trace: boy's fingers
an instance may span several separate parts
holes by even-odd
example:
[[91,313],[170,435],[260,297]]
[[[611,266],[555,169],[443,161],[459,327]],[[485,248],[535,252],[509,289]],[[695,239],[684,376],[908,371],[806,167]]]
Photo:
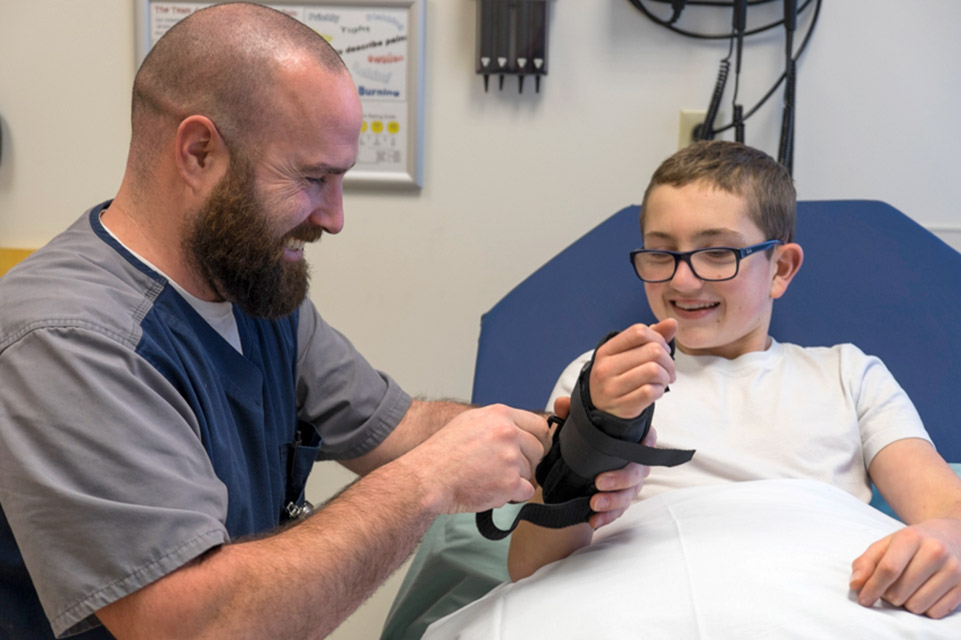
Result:
[[[887,537],[870,545],[866,551],[852,562],[852,572],[849,582],[849,588],[858,595],[858,599],[862,604],[873,595],[870,591],[865,592],[865,586],[868,580],[872,575],[889,542]],[[871,606],[880,596],[879,592],[868,605]]]
[[875,568],[883,555],[889,544],[889,536],[870,545],[866,551],[852,562],[852,573],[849,585],[852,590],[860,592],[873,573]]
[[625,490],[629,489],[633,490],[635,486],[641,483],[646,476],[646,467],[636,463],[630,462],[622,468],[610,471],[606,471],[598,475],[594,482],[597,489],[604,492]]
[[673,337],[677,329],[676,319],[668,319],[651,326],[640,324],[632,325],[600,347],[595,356],[595,368],[600,369],[606,378],[611,378],[625,376],[629,379],[639,376],[649,378],[651,374],[645,371],[645,365],[654,362],[668,373],[668,378],[673,382],[674,374],[674,364],[668,343]]
[[888,591],[891,586],[902,574],[916,552],[916,545],[912,545],[907,539],[900,537],[895,533],[873,544],[860,559],[864,557],[865,563],[858,568],[865,573],[857,578],[867,577],[860,590],[858,600],[863,606],[871,606]]
[[588,521],[592,529],[596,530],[603,526],[604,526],[613,522],[621,516],[625,510],[619,510],[617,511],[606,511],[592,514]]
[[902,606],[915,613],[926,613],[942,598],[954,588],[954,584],[930,565],[922,566],[923,563],[915,561],[911,563],[904,575],[884,594],[884,599],[895,606]]
[[569,396],[561,396],[555,399],[553,410],[554,414],[563,419],[566,419],[569,414],[571,401]]
[[[657,342],[649,341],[629,351],[596,357],[591,373],[590,384],[592,398],[614,400],[636,394],[646,385],[655,385],[666,386],[676,380],[676,369],[668,348],[658,334]],[[647,402],[655,400],[661,393],[657,393],[655,397],[648,397]]]
[[651,426],[647,434],[642,441],[642,445],[643,444],[650,447],[654,447],[657,442],[657,433],[655,427]]
[[956,587],[951,590],[925,611],[926,615],[934,619],[939,619],[944,617],[953,612],[961,603],[961,588]]
[[668,318],[650,326],[651,328],[662,336],[666,342],[670,342],[676,334],[678,327],[677,320],[673,318]]
[[626,489],[624,490],[599,493],[592,496],[590,503],[591,509],[597,513],[614,511],[619,512],[627,509],[633,501],[634,495],[633,489]]
[[[653,326],[638,323],[623,330],[601,346],[598,350],[599,354],[611,355],[626,352],[653,341],[664,342],[666,347],[666,341],[660,331],[653,330]],[[674,329],[676,333],[676,320],[670,319],[658,324],[669,323],[674,323]]]

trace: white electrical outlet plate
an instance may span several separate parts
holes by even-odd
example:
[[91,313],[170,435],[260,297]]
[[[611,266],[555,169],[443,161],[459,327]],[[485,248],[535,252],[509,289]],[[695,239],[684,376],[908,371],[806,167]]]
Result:
[[[695,141],[694,135],[694,131],[697,126],[705,121],[706,117],[706,109],[681,109],[679,118],[678,141],[678,149],[684,148]],[[715,118],[715,125],[723,122],[723,115],[720,111]]]

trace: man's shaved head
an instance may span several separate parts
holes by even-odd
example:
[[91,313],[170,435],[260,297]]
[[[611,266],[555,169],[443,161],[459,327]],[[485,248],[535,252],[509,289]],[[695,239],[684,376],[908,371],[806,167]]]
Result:
[[243,152],[262,134],[273,110],[271,101],[277,94],[277,73],[287,60],[305,57],[327,70],[346,73],[346,68],[337,54],[323,38],[304,24],[278,11],[259,4],[233,3],[212,6],[195,12],[171,28],[149,52],[135,78],[132,105],[132,159],[142,171],[150,166],[150,159],[176,125],[188,115],[204,115],[212,120],[232,151]]

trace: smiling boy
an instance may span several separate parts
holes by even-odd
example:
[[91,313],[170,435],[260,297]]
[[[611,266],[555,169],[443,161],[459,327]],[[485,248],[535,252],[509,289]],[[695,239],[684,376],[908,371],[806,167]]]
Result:
[[[778,342],[768,334],[774,301],[785,293],[803,261],[803,249],[793,241],[796,195],[790,175],[767,154],[733,142],[713,141],[690,145],[664,162],[654,174],[644,197],[641,218],[643,247],[630,255],[658,324],[631,326],[592,353],[584,354],[564,371],[551,398],[560,414],[584,364],[594,356],[589,383],[594,406],[621,418],[633,418],[652,402],[658,401],[655,421],[663,447],[698,450],[692,462],[673,469],[653,469],[640,492],[641,500],[677,488],[773,478],[804,478],[824,481],[869,502],[871,480],[908,526],[870,546],[853,564],[851,587],[861,604],[870,606],[880,599],[935,618],[949,614],[961,601],[961,482],[933,447],[913,404],[882,363],[850,344],[809,348]],[[515,581],[589,543],[594,531],[586,524],[553,532],[522,524],[512,538],[509,567]],[[670,358],[667,342],[676,339],[676,362]]]

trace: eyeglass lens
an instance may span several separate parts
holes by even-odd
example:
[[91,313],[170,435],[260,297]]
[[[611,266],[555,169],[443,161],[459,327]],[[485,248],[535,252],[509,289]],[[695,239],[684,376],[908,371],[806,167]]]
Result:
[[645,281],[668,281],[674,276],[677,264],[681,260],[686,261],[698,278],[705,280],[723,280],[732,278],[737,274],[738,266],[738,256],[736,252],[730,249],[709,249],[701,251],[696,251],[687,256],[676,256],[671,253],[657,251],[640,253],[635,256],[635,267],[639,276]]

